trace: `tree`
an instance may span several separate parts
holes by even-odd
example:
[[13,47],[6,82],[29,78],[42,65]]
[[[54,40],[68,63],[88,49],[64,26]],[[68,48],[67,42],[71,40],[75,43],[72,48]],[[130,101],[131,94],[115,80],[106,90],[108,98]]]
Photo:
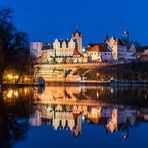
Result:
[[28,68],[30,61],[30,57],[29,46],[28,37],[26,34],[26,33],[18,31],[12,21],[12,13],[11,9],[5,8],[1,8],[0,11],[0,85],[4,84],[3,83],[4,72],[8,69],[12,69],[17,71],[19,74],[19,76],[17,82],[18,83],[21,76],[22,76],[23,72],[27,72],[25,71],[29,69]]

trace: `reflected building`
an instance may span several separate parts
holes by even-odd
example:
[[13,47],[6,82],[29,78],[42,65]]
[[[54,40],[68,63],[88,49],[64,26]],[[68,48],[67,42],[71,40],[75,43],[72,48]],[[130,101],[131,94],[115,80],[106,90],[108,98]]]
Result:
[[76,137],[80,135],[81,134],[82,126],[82,116],[84,116],[86,121],[89,123],[98,125],[99,126],[103,126],[105,127],[107,131],[112,133],[121,130],[121,134],[124,134],[123,137],[125,138],[125,131],[128,131],[128,128],[135,125],[136,120],[136,116],[137,118],[138,114],[136,110],[129,109],[131,110],[125,109],[115,108],[96,106],[94,107],[92,106],[88,108],[87,114],[84,115],[82,110],[81,112],[78,107],[76,112],[73,107],[61,105],[54,106],[56,107],[51,106],[45,107],[46,106],[41,106],[41,115],[37,110],[33,116],[30,116],[30,125],[35,126],[41,126],[39,125],[44,124],[41,120],[42,118],[42,120],[46,119],[49,123],[51,123],[51,124],[55,130],[69,130]]
[[[37,115],[29,117],[35,123],[38,127],[39,123],[44,124],[48,124],[52,125],[55,130],[69,130],[75,137],[79,136],[82,132],[82,121],[87,123],[105,127],[106,131],[111,133],[116,132],[121,132],[121,136],[124,138],[128,137],[129,128],[135,125],[137,120],[145,120],[144,117],[146,118],[146,114],[144,114],[140,111],[134,107],[131,108],[130,106],[122,104],[116,101],[118,103],[116,104],[113,102],[117,99],[112,99],[111,95],[117,96],[113,95],[118,91],[115,88],[112,92],[110,87],[96,87],[87,87],[75,86],[71,87],[65,86],[60,86],[56,87],[54,86],[50,86],[45,88],[42,94],[37,92],[35,94],[35,99],[34,103],[38,106],[38,108],[41,112],[40,117],[41,121],[37,123],[34,117]],[[110,97],[108,102],[108,99],[103,100],[102,97],[106,98]],[[99,93],[99,99],[97,99],[97,93]],[[42,122],[45,121],[47,122]]]
[[[25,136],[28,129],[28,116],[29,118],[29,122],[31,126],[43,126],[41,125],[51,126],[59,132],[65,130],[71,133],[75,137],[81,135],[85,129],[85,125],[89,126],[91,124],[96,126],[103,127],[109,133],[118,132],[121,136],[124,139],[128,137],[131,128],[133,127],[137,128],[139,125],[139,123],[148,122],[148,112],[147,105],[148,102],[145,96],[147,95],[147,88],[132,88],[132,90],[128,88],[100,87],[84,86],[86,87],[78,86],[51,86],[44,89],[32,88],[13,88],[5,89],[2,94],[3,104],[1,104],[1,126],[3,130],[2,134],[5,135],[8,127],[9,133],[13,128],[15,134],[22,139],[23,136]],[[14,135],[9,139],[15,140]],[[17,135],[19,130],[19,136]],[[30,110],[31,112],[29,117]],[[6,127],[5,129],[2,127]],[[113,89],[113,91],[110,90]]]
[[29,120],[29,124],[32,126],[41,126],[42,124],[42,120],[41,119],[42,115],[41,117],[41,111],[37,110],[36,109],[32,115],[31,113]]
[[111,119],[108,123],[106,127],[107,127],[108,131],[112,132],[117,131],[126,127],[128,123],[128,126],[133,126],[135,124],[136,120],[136,116],[138,115],[136,110],[124,110],[122,111],[118,109],[113,109]]
[[55,130],[62,129],[69,129],[74,136],[76,136],[80,135],[81,131],[81,114],[75,114],[71,112],[67,112],[57,111],[53,114],[53,117],[52,124]]

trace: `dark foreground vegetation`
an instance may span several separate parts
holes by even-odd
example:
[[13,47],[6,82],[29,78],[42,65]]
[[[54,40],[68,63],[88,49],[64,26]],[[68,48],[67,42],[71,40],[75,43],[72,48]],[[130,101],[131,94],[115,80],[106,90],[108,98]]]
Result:
[[8,76],[9,76],[8,79],[11,79],[12,75],[11,77],[10,73],[17,76],[15,79],[15,83],[19,83],[19,82],[23,75],[27,75],[29,72],[30,68],[30,62],[31,58],[29,50],[29,43],[27,34],[18,30],[14,24],[13,21],[12,13],[11,9],[4,8],[0,8],[0,85],[2,85],[5,79],[6,81],[7,77]]

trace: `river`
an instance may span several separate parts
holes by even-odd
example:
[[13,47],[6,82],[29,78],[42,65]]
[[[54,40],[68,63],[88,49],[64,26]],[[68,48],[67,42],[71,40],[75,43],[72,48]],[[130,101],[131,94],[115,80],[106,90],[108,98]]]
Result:
[[148,130],[148,88],[130,87],[89,86],[48,86],[44,88],[36,88],[31,87],[21,88],[6,88],[0,92],[0,148],[25,148],[68,147],[87,148],[94,147],[107,148],[111,147],[118,148],[140,148],[138,147],[148,148],[148,142],[147,138]]

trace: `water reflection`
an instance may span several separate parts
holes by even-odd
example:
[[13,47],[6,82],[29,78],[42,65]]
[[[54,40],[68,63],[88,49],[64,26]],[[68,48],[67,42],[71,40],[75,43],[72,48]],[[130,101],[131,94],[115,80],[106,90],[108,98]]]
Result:
[[[36,91],[35,95],[35,99],[34,103],[35,107],[39,109],[34,112],[39,112],[35,120],[41,121],[42,119],[42,123],[47,125],[51,124],[55,130],[62,130],[60,129],[68,130],[76,137],[80,135],[82,127],[82,122],[87,121],[88,124],[94,124],[100,126],[104,126],[106,131],[112,133],[118,131],[120,131],[123,138],[127,138],[129,134],[129,130],[128,129],[136,125],[141,121],[147,121],[148,113],[147,104],[147,100],[144,95],[147,93],[147,89],[134,88],[131,94],[131,89],[127,88],[124,89],[122,88],[99,87],[54,87],[46,87],[42,94],[40,91]],[[31,123],[32,126],[35,123]],[[122,97],[127,96],[124,98]]]
[[31,108],[32,92],[29,90],[32,90],[32,88],[6,88],[2,91],[0,91],[0,147],[5,148],[10,148],[17,142],[26,139],[26,135],[28,130],[28,120],[27,120],[29,113],[29,111]]
[[[70,106],[58,105],[53,108],[52,104],[48,106],[43,104],[39,107],[41,107],[41,111],[36,111],[38,116],[34,119],[33,120],[35,120],[35,123],[30,121],[30,125],[37,126],[41,125],[41,119],[43,122],[43,124],[47,124],[45,125],[51,124],[55,130],[62,130],[60,129],[70,130],[73,135],[75,136],[79,136],[81,132],[82,121],[86,120],[89,124],[94,124],[98,125],[103,126],[105,127],[107,132],[113,132],[121,130],[123,136],[125,139],[128,135],[128,128],[135,125],[136,119],[140,118],[142,118],[138,120],[147,120],[143,118],[140,117],[144,116],[137,110],[133,109],[128,109],[130,108],[125,109],[118,107],[115,108],[111,107],[105,107],[107,106],[102,107],[100,106],[96,107],[90,106],[92,107],[86,106],[77,106],[79,107],[74,106]],[[33,121],[31,116],[30,120]],[[39,123],[40,124],[35,124],[37,123]]]
[[[23,140],[28,139],[27,133],[30,132],[30,127],[40,127],[44,125],[48,127],[52,127],[52,129],[59,132],[62,131],[67,131],[75,137],[83,137],[83,134],[86,129],[86,124],[91,128],[93,124],[98,127],[103,127],[106,134],[113,133],[119,133],[123,139],[127,139],[131,133],[130,129],[134,127],[136,131],[136,129],[140,128],[140,122],[148,122],[148,101],[147,97],[148,91],[146,88],[127,88],[99,87],[69,86],[51,86],[44,88],[8,88],[0,92],[0,147],[13,147],[16,142],[18,143]],[[91,134],[90,139],[96,136]]]
[[39,110],[34,110],[34,112],[30,114],[29,120],[29,124],[32,126],[41,126],[42,125],[41,116],[42,118],[41,114],[41,111]]

